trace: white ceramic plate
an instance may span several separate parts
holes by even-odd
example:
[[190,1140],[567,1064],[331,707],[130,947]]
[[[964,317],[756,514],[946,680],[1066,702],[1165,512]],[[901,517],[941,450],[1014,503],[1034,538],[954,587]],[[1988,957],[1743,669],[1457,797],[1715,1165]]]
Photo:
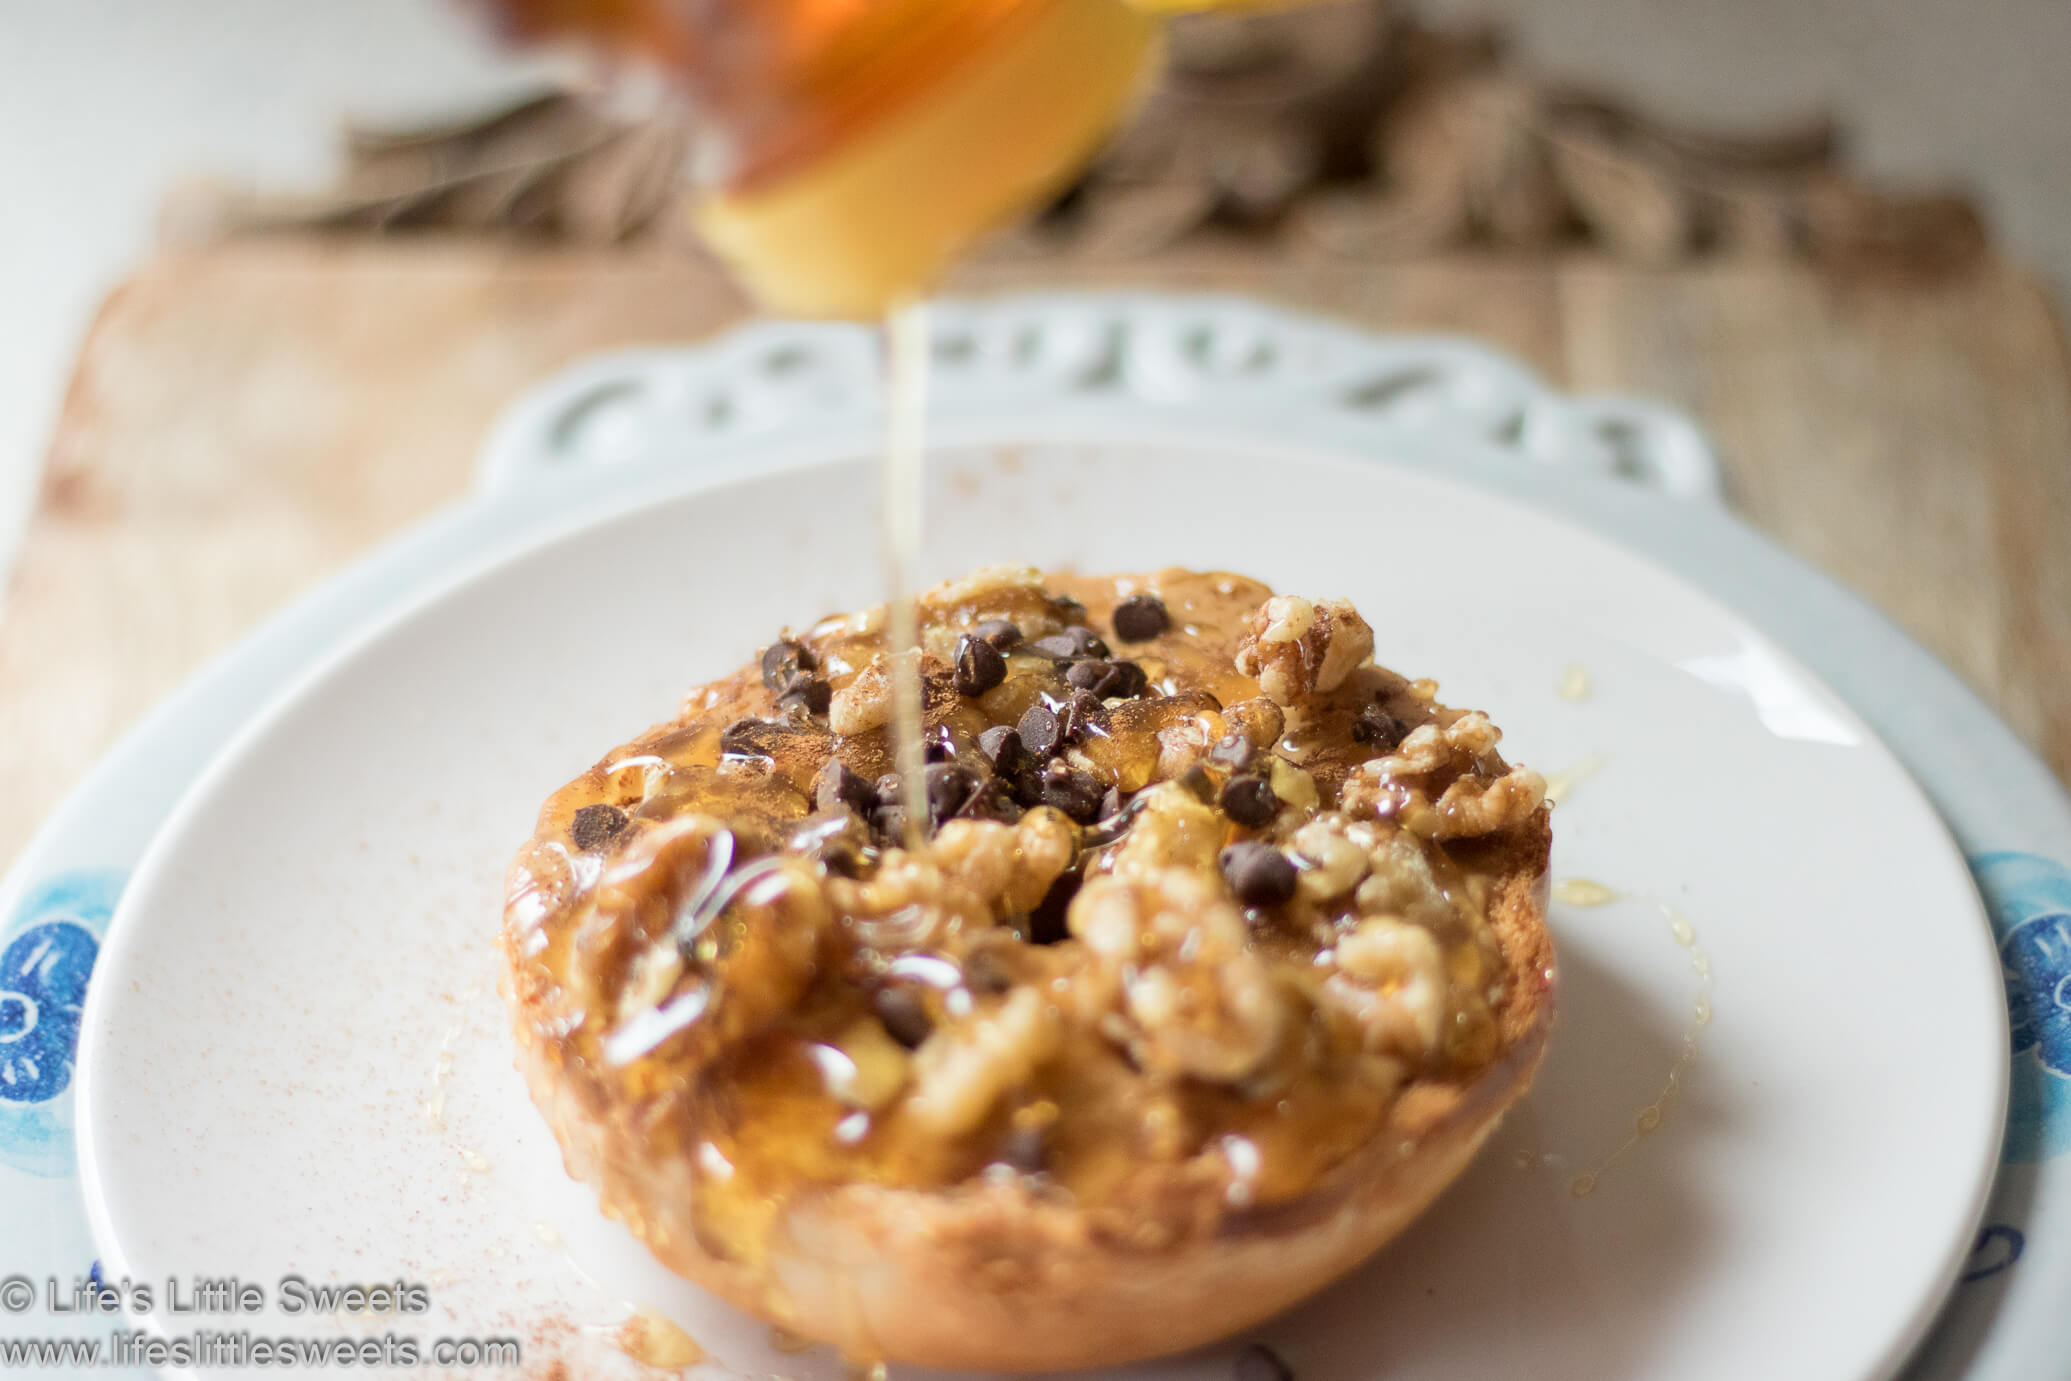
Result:
[[[1177,563],[1238,565],[1287,589],[1348,594],[1375,614],[1384,658],[1497,715],[1515,756],[1556,772],[1601,759],[1558,814],[1556,873],[1609,883],[1625,901],[1554,911],[1563,962],[1562,1026],[1540,1084],[1458,1188],[1370,1268],[1264,1332],[1307,1381],[1399,1376],[1866,1377],[1889,1375],[1924,1329],[1967,1252],[1999,1149],[2008,1042],[2000,966],[1961,858],[1910,780],[1847,708],[1755,631],[1678,580],[1580,530],[1460,484],[1261,445],[1184,446],[1138,441],[969,449],[937,462],[931,563],[940,575],[1003,556],[1098,569]],[[566,1177],[512,1070],[490,959],[502,869],[544,795],[786,624],[859,601],[873,569],[868,471],[853,461],[668,498],[575,530],[424,602],[307,680],[211,768],[139,865],[98,965],[85,1021],[79,1113],[88,1203],[109,1277],[425,1282],[436,1333],[520,1337],[532,1371],[563,1357],[585,1377],[620,1363],[608,1335],[630,1299],[677,1316],[732,1373],[838,1376],[834,1358],[777,1353],[762,1330],[661,1273]],[[1699,1045],[1658,1130],[1619,1153],[1668,1079],[1687,1035]],[[1227,1357],[1199,1354],[1143,1373],[1222,1378]],[[1596,689],[1580,702],[1555,693],[1570,664],[1586,667]],[[1694,926],[1696,945],[1679,944],[1669,908]]]

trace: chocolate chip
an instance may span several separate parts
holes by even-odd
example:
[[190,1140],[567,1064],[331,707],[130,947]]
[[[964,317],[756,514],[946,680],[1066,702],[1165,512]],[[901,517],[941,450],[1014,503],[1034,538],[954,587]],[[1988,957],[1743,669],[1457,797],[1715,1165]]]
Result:
[[906,984],[890,984],[876,990],[872,997],[872,1008],[889,1035],[903,1047],[911,1051],[921,1045],[933,1030],[933,1022],[920,995]]
[[1136,663],[1124,661],[1115,662],[1097,658],[1085,658],[1069,663],[1064,678],[1069,685],[1089,692],[1099,699],[1132,698],[1142,693],[1148,686],[1148,676]]
[[1048,597],[1053,610],[1059,618],[1068,623],[1083,623],[1087,615],[1087,609],[1084,603],[1069,595],[1057,595]]
[[821,768],[814,781],[814,799],[816,808],[821,811],[848,810],[867,817],[880,803],[877,790],[839,760],[830,758]]
[[1110,679],[1097,691],[1104,698],[1134,698],[1143,694],[1148,688],[1148,675],[1138,663],[1125,660],[1110,662]]
[[1284,903],[1294,895],[1297,875],[1295,865],[1278,849],[1259,841],[1243,841],[1225,848],[1218,859],[1221,871],[1239,900],[1248,907],[1270,907]]
[[1043,1171],[1047,1162],[1047,1128],[1032,1123],[1011,1126],[1002,1140],[997,1161],[1025,1174],[1036,1174]]
[[967,697],[979,696],[999,685],[1006,678],[1007,668],[1004,656],[991,642],[973,634],[965,634],[959,640],[956,650],[954,680],[957,691]]
[[1218,740],[1209,752],[1209,760],[1227,767],[1235,772],[1242,772],[1251,766],[1257,755],[1257,749],[1250,739],[1239,733],[1230,733]]
[[818,861],[830,872],[847,877],[857,877],[866,872],[874,856],[866,825],[846,809],[838,808],[808,817],[792,830],[784,844],[787,852]]
[[1033,640],[1028,645],[1028,651],[1040,653],[1058,661],[1070,661],[1081,655],[1071,640],[1060,634],[1054,634]]
[[953,732],[947,724],[941,724],[925,734],[923,748],[925,763],[940,763],[954,761],[958,755],[958,747]]
[[1081,874],[1074,870],[1060,875],[1028,918],[1028,941],[1037,945],[1054,944],[1069,937],[1066,916],[1071,901],[1079,889],[1082,879]]
[[973,627],[972,634],[991,644],[994,648],[1003,651],[1019,644],[1023,638],[1022,630],[1017,625],[1006,619],[984,620]]
[[997,725],[982,732],[977,739],[980,756],[1000,774],[1011,777],[1021,772],[1033,762],[1019,732],[1013,726]]
[[629,818],[624,810],[614,805],[598,804],[581,807],[575,812],[571,825],[572,838],[578,849],[593,850],[601,847],[623,830]]
[[903,845],[905,816],[900,775],[894,771],[880,776],[872,786],[879,803],[868,812],[868,821],[874,833],[890,844]]
[[1051,761],[1037,781],[1036,804],[1054,807],[1082,825],[1089,823],[1099,816],[1104,792],[1102,782],[1092,774],[1074,769],[1062,761]]
[[1090,657],[1106,658],[1111,650],[1094,630],[1081,624],[1070,626],[1060,632],[1036,639],[1028,645],[1031,650],[1051,657],[1059,661],[1067,661]]
[[1087,658],[1072,663],[1066,668],[1065,679],[1068,684],[1078,688],[1093,691],[1112,675],[1111,663],[1095,658]]
[[1264,776],[1240,775],[1232,778],[1223,788],[1219,802],[1225,814],[1235,823],[1253,829],[1261,828],[1271,823],[1278,813],[1281,803]]
[[1020,718],[1017,727],[1018,735],[1025,749],[1038,758],[1046,757],[1057,750],[1063,742],[1062,726],[1056,713],[1039,703],[1029,707]]
[[727,757],[774,759],[778,745],[786,738],[801,733],[803,729],[779,720],[745,718],[735,722],[722,731],[719,742],[722,755]]
[[789,689],[792,683],[804,674],[818,670],[818,658],[810,649],[790,640],[779,640],[764,651],[760,662],[762,678],[766,686],[780,693]]
[[905,840],[905,812],[903,806],[895,800],[886,800],[869,814],[869,825],[874,835],[893,846],[903,847]]
[[776,703],[780,710],[789,710],[796,707],[808,715],[826,715],[831,703],[831,685],[823,676],[799,675],[779,697]]
[[1170,617],[1162,601],[1149,593],[1140,593],[1127,597],[1116,606],[1111,621],[1117,638],[1125,642],[1141,642],[1157,637],[1170,627]]
[[1354,739],[1374,746],[1384,752],[1391,752],[1399,746],[1410,730],[1410,726],[1377,702],[1362,709],[1351,730]]
[[938,763],[926,767],[924,778],[930,818],[937,825],[956,816],[965,809],[979,789],[980,783],[976,775],[967,768],[954,763]]
[[1253,1343],[1247,1346],[1236,1355],[1233,1366],[1233,1381],[1295,1381],[1295,1372],[1278,1354],[1264,1344]]
[[1139,795],[1125,803],[1118,788],[1111,787],[1103,798],[1098,819],[1086,832],[1083,842],[1088,848],[1098,848],[1114,842],[1123,836],[1147,803],[1148,797]]
[[1193,763],[1176,780],[1178,785],[1205,805],[1211,803],[1216,797],[1214,778],[1200,763]]
[[1066,703],[1059,720],[1061,736],[1066,743],[1078,743],[1093,735],[1106,735],[1110,722],[1109,714],[1099,698],[1090,692],[1077,689]]
[[1011,824],[1017,822],[1025,812],[1007,782],[997,778],[980,785],[960,813],[961,818],[992,821]]

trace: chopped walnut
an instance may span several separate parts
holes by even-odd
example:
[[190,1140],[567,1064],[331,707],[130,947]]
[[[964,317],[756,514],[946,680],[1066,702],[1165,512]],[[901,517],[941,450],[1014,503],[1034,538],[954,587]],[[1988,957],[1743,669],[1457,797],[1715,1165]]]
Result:
[[[599,885],[592,924],[577,936],[569,972],[570,984],[592,991],[594,1007],[619,1017],[605,1054],[615,1062],[643,1055],[664,1040],[673,1040],[683,1062],[694,1067],[728,1043],[760,1029],[790,1009],[810,982],[821,934],[832,920],[826,893],[810,865],[796,859],[766,858],[726,876],[723,865],[731,858],[731,835],[708,819],[691,815],[635,839]],[[629,1000],[624,989],[611,1001],[608,975],[618,967],[617,950],[643,934],[649,943],[630,958],[632,987],[643,1001]],[[695,1023],[670,1025],[672,1012],[693,1012]]]
[[1254,955],[1242,952],[1215,966],[1198,963],[1153,966],[1131,979],[1126,986],[1128,1012],[1140,1033],[1131,1050],[1136,1061],[1149,1070],[1226,1083],[1241,1081],[1257,1071],[1278,1046],[1288,1010],[1267,966]]
[[1016,830],[1013,826],[989,821],[953,820],[944,823],[936,833],[928,858],[949,877],[989,902],[1000,896],[1010,883],[1015,865]]
[[936,833],[928,858],[950,880],[986,903],[996,918],[1031,911],[1076,857],[1079,832],[1070,819],[1052,807],[1038,807],[1028,811],[1016,825],[970,820],[950,820]]
[[1068,817],[1054,807],[1040,806],[1027,811],[1015,827],[1015,866],[1008,886],[1001,896],[1001,909],[1008,913],[1023,913],[1033,910],[1077,858],[1081,831]]
[[636,956],[630,966],[616,1005],[616,1021],[623,1023],[642,1011],[660,1006],[674,991],[686,968],[680,949],[671,938],[665,938]]
[[1265,600],[1250,622],[1250,634],[1237,652],[1235,663],[1238,672],[1256,677],[1264,694],[1281,707],[1291,706],[1313,695],[1334,690],[1373,655],[1373,631],[1347,600],[1312,601],[1284,595]]
[[1545,802],[1546,784],[1541,774],[1520,765],[1492,782],[1484,784],[1469,778],[1461,777],[1448,786],[1435,805],[1438,820],[1428,834],[1434,839],[1469,838],[1497,832],[1524,822]]
[[1236,1082],[1254,1073],[1278,1047],[1289,1009],[1263,960],[1247,948],[1244,917],[1225,891],[1207,876],[1184,867],[1144,867],[1088,880],[1071,906],[1068,925],[1119,979],[1124,1019],[1105,1028],[1128,1045],[1132,1056],[1144,1068],[1221,1082]]
[[822,1066],[831,1094],[850,1106],[873,1110],[883,1108],[902,1092],[910,1077],[912,1057],[874,1017],[854,1021],[829,1044],[843,1059]]
[[1431,929],[1450,924],[1456,913],[1434,873],[1427,854],[1414,838],[1393,832],[1374,846],[1370,854],[1371,871],[1355,892],[1355,904],[1362,915],[1385,914],[1404,918]]
[[1204,757],[1214,740],[1208,721],[1204,716],[1195,716],[1157,730],[1156,736],[1157,756],[1152,772],[1152,781],[1169,781],[1177,779]]
[[943,1137],[966,1133],[984,1120],[1005,1090],[1024,1081],[1058,1048],[1060,1032],[1056,1014],[1037,989],[1022,987],[1012,991],[996,1011],[935,1031],[916,1052],[912,1065],[913,1091],[905,1103],[905,1114],[923,1130]]
[[889,660],[880,653],[844,687],[833,692],[828,711],[829,728],[835,733],[846,737],[866,733],[888,724],[892,713],[892,686]]
[[1539,774],[1524,767],[1506,768],[1501,776],[1490,776],[1489,763],[1504,767],[1492,754],[1502,735],[1484,713],[1469,710],[1445,724],[1424,724],[1405,737],[1394,753],[1362,764],[1348,779],[1341,795],[1345,809],[1354,813],[1392,817],[1419,836],[1434,839],[1469,838],[1496,832],[1525,822],[1545,800],[1545,782]]
[[1344,817],[1332,815],[1311,821],[1295,832],[1290,842],[1294,852],[1305,866],[1297,878],[1297,890],[1301,895],[1319,903],[1332,901],[1349,893],[1365,878],[1370,868],[1369,851],[1347,835]]
[[1118,872],[1152,870],[1173,866],[1213,871],[1217,854],[1224,842],[1225,823],[1215,810],[1177,783],[1167,782],[1150,787],[1140,799],[1143,803],[1127,834],[1108,860],[1108,870]]
[[1311,772],[1276,756],[1268,760],[1268,776],[1273,792],[1285,805],[1303,813],[1315,812],[1320,806],[1320,795]]
[[1396,919],[1377,917],[1366,920],[1338,943],[1335,954],[1337,972],[1324,984],[1326,995],[1360,1025],[1370,1049],[1421,1061],[1437,1053],[1446,1011],[1447,983],[1443,951],[1428,930]]
[[886,852],[876,872],[865,880],[831,877],[825,883],[829,900],[862,943],[883,953],[899,953],[934,948],[957,934],[991,927],[996,917],[987,897],[933,860],[895,849]]

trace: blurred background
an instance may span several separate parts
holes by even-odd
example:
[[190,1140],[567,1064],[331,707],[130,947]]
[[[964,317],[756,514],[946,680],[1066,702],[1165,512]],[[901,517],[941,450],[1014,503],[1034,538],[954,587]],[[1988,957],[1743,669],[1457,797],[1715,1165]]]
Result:
[[[260,188],[317,189],[338,173],[342,121],[394,124],[482,108],[572,67],[492,50],[474,21],[446,0],[172,0],[68,0],[61,4],[0,0],[0,41],[12,60],[0,93],[0,178],[9,193],[0,232],[0,567],[13,550],[75,349],[97,301],[156,240],[162,202],[177,184],[204,174]],[[1868,176],[1968,191],[2003,242],[2062,281],[2071,264],[2071,103],[2064,94],[2061,62],[2071,55],[2071,6],[2056,0],[1419,0],[1417,18],[1461,30],[1494,24],[1519,64],[1537,75],[1596,84],[1665,119],[1722,130],[1777,127],[1829,112],[1846,127],[1848,165]]]
[[[2071,765],[2071,369],[2059,312],[2071,270],[2071,4],[2037,0],[1332,0],[1262,17],[1181,20],[1159,85],[1098,160],[1063,196],[959,269],[952,290],[1119,285],[1245,292],[1381,329],[1463,332],[1516,355],[1561,387],[1639,393],[1690,411],[1718,443],[1738,513],[1870,598],[1971,681],[2062,774]],[[458,0],[0,0],[0,186],[0,573],[0,780],[0,859],[5,859],[111,737],[257,619],[406,524],[463,495],[485,428],[517,394],[590,350],[696,339],[740,319],[750,307],[689,234],[678,180],[689,139],[679,119],[624,97],[598,101],[580,62],[498,48]]]

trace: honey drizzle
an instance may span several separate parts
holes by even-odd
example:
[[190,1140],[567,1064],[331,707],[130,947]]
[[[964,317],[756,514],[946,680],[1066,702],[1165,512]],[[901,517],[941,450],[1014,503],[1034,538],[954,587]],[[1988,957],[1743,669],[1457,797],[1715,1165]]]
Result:
[[1598,1186],[1601,1177],[1664,1123],[1670,1103],[1681,1090],[1684,1078],[1699,1054],[1699,1031],[1711,1022],[1713,981],[1710,955],[1698,944],[1697,933],[1687,917],[1675,907],[1657,901],[1656,906],[1667,923],[1671,937],[1677,945],[1691,952],[1691,968],[1700,980],[1690,1011],[1690,1026],[1684,1031],[1676,1059],[1672,1063],[1660,1093],[1635,1116],[1632,1130],[1625,1140],[1594,1166],[1573,1179],[1568,1187],[1574,1198],[1588,1197]]
[[1621,901],[1621,894],[1603,883],[1583,877],[1567,877],[1554,882],[1551,889],[1553,899],[1567,905],[1582,907],[1597,907]]
[[659,1370],[680,1371],[699,1365],[709,1357],[706,1351],[689,1333],[657,1311],[645,1308],[638,1309],[612,1332],[613,1344],[625,1355],[642,1364]]
[[908,850],[918,850],[925,842],[929,820],[926,801],[919,638],[914,603],[923,516],[923,451],[928,382],[929,329],[925,304],[910,298],[887,313],[884,331],[887,389],[886,434],[881,466],[881,533],[888,599],[888,643],[893,712],[891,727],[894,761],[900,780],[904,838]]

